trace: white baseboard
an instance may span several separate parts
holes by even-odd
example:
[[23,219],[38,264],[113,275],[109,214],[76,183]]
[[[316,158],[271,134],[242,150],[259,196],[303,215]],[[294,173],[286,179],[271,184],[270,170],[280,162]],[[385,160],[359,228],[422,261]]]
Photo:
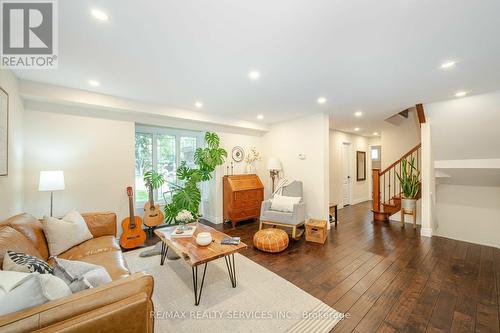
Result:
[[222,224],[223,222],[222,217],[218,217],[206,215],[202,217],[204,218],[203,219],[207,220],[212,223],[217,224]]
[[432,237],[433,233],[433,232],[432,228],[421,228],[421,233],[420,231],[421,236],[428,237]]
[[353,205],[368,201],[372,200],[370,199],[372,198],[361,198],[353,200],[352,199],[351,205]]

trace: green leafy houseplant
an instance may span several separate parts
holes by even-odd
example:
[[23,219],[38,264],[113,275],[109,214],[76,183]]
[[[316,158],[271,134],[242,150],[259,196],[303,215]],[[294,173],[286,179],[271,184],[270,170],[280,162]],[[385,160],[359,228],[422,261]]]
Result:
[[216,167],[223,164],[227,155],[227,151],[219,146],[220,140],[217,133],[207,132],[204,137],[206,144],[206,148],[197,148],[194,155],[195,168],[191,168],[187,165],[186,161],[182,161],[180,165],[177,169],[177,178],[180,184],[170,184],[173,189],[172,202],[166,205],[164,209],[166,222],[170,224],[175,222],[175,218],[180,211],[185,210],[191,212],[194,218],[199,218],[199,205],[201,201],[201,194],[198,185],[201,182],[210,180]]
[[154,170],[149,170],[151,171],[147,171],[144,175],[143,178],[145,185],[150,191],[160,188],[165,182],[163,175]]
[[403,198],[408,199],[415,199],[417,196],[420,189],[420,173],[415,165],[415,158],[413,157],[409,160],[403,159],[401,163],[401,174],[396,173],[401,186]]

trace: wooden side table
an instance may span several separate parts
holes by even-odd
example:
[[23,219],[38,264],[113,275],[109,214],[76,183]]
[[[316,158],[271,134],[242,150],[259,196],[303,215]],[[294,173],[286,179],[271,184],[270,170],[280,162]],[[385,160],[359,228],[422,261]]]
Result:
[[337,204],[333,203],[332,202],[329,206],[329,213],[330,221],[328,222],[332,223],[334,220],[335,224],[335,228],[337,225],[338,220],[337,209]]

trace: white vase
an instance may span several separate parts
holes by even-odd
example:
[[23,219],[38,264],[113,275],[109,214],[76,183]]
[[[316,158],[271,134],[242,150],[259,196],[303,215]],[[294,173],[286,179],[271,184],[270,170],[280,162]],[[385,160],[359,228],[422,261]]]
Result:
[[254,168],[253,164],[247,164],[246,166],[246,170],[244,171],[248,174],[252,174],[255,173],[255,166]]

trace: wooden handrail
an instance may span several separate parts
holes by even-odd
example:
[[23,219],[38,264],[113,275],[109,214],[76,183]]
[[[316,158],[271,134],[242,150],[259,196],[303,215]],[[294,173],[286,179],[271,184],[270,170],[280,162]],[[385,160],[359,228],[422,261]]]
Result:
[[404,159],[412,154],[416,151],[421,148],[421,144],[419,144],[413,148],[408,152],[404,155],[398,160],[393,163],[385,169],[379,173],[382,175],[389,171],[390,169],[394,167]]

